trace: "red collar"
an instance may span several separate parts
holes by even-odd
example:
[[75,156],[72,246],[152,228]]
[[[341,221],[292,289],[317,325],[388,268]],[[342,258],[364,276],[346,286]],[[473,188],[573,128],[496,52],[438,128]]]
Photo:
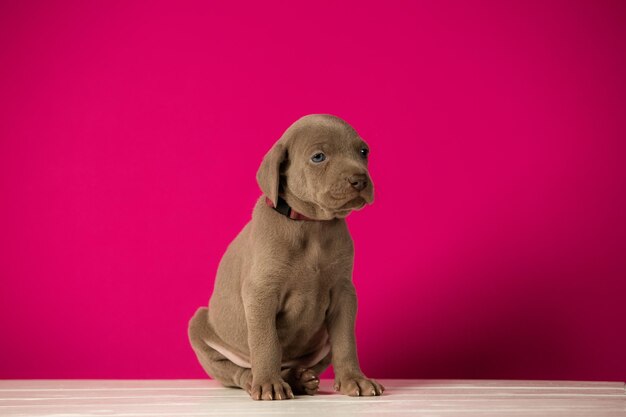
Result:
[[302,214],[297,212],[290,207],[285,200],[280,197],[277,198],[277,205],[275,206],[271,200],[267,196],[265,200],[268,206],[273,208],[278,212],[293,220],[299,220],[316,221],[314,219],[307,217]]

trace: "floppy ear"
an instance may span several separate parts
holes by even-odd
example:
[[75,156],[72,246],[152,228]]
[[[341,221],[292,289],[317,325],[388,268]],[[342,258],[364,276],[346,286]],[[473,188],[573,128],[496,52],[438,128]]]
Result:
[[285,160],[287,153],[287,149],[285,145],[281,143],[276,143],[265,156],[257,173],[257,181],[262,191],[272,202],[276,207],[279,191],[280,169],[281,163]]

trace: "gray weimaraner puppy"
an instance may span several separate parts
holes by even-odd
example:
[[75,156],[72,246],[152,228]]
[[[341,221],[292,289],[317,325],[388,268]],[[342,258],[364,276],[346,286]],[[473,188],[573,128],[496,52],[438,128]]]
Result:
[[263,193],[255,205],[251,220],[228,247],[218,267],[214,290],[208,308],[199,308],[189,323],[189,338],[200,363],[206,372],[226,386],[244,388],[254,400],[288,399],[297,394],[315,394],[319,386],[319,375],[332,363],[335,375],[335,390],[350,396],[368,396],[381,395],[385,387],[363,375],[358,361],[354,330],[357,302],[352,279],[354,247],[344,218],[351,212],[373,202],[373,185],[367,167],[369,148],[353,128],[340,118],[329,115],[308,115],[291,125],[265,156],[257,174],[257,181]]

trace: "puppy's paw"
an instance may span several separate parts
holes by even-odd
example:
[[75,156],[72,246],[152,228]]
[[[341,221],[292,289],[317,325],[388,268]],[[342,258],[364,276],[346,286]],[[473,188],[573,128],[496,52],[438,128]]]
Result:
[[363,374],[360,375],[337,378],[335,380],[334,389],[342,394],[350,396],[381,396],[385,389],[383,385],[371,379],[366,378]]
[[253,380],[249,391],[250,395],[253,400],[282,400],[294,398],[294,395],[288,383],[281,378],[277,378],[273,380],[263,381],[257,381]]
[[283,371],[282,375],[292,388],[294,393],[298,395],[303,394],[313,395],[318,392],[320,380],[316,373],[310,369],[302,368],[291,368]]

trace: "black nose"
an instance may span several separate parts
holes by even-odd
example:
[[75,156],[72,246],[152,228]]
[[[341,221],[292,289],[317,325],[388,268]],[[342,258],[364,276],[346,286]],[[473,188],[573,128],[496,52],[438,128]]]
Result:
[[367,185],[367,176],[363,174],[359,174],[348,177],[348,180],[353,188],[359,191],[363,190]]

